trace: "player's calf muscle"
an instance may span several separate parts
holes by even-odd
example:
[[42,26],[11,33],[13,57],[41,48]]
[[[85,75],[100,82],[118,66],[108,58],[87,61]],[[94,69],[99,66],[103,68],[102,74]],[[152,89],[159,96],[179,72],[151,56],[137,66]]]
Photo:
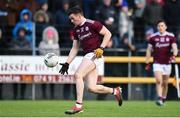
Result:
[[97,89],[94,87],[89,87],[88,90],[90,92],[97,93]]

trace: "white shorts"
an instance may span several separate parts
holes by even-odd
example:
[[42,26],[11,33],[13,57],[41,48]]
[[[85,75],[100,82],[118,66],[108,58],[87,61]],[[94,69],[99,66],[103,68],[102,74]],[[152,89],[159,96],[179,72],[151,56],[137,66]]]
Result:
[[171,67],[172,69],[171,64],[159,64],[155,63],[154,65],[153,63],[153,71],[156,72],[154,71],[159,71],[163,73],[163,75],[170,75],[171,73]]
[[95,58],[95,54],[92,52],[88,53],[83,57],[85,58],[93,61],[95,64],[97,66],[103,63],[104,61],[104,57],[103,56],[100,58]]

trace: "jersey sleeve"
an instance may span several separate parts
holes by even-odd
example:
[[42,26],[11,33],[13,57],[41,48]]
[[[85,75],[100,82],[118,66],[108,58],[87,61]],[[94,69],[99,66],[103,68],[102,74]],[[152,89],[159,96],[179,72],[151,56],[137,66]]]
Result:
[[149,42],[148,40],[148,44],[151,44],[153,47],[154,43],[153,37],[150,37]]
[[101,30],[103,26],[100,22],[96,21],[92,24],[92,28],[99,33]]
[[176,39],[175,36],[172,36],[170,43],[172,43],[170,44],[176,43]]
[[74,28],[71,32],[71,39],[74,40],[78,40],[78,37]]

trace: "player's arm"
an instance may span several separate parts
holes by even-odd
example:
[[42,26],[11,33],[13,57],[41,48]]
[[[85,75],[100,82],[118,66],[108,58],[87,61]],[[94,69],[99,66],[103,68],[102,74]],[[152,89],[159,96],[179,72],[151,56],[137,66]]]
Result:
[[176,56],[178,55],[178,51],[177,44],[175,43],[173,43],[172,46],[173,55]]
[[76,56],[78,52],[79,47],[79,43],[78,40],[73,40],[73,45],[70,51],[67,61],[64,63],[60,63],[61,66],[62,64],[62,66],[59,72],[60,73],[64,75],[66,72],[68,74],[69,65],[73,60]]
[[152,45],[150,44],[148,44],[146,52],[146,56],[145,60],[146,64],[149,64],[150,62],[151,55]]
[[69,54],[68,58],[66,62],[69,64],[71,63],[76,56],[78,52],[79,48],[79,44],[78,40],[73,40],[73,44]]
[[110,31],[104,26],[103,26],[99,33],[102,35],[103,35],[103,40],[100,46],[100,47],[105,48],[108,44],[110,40],[112,35]]
[[152,45],[150,44],[149,43],[146,51],[146,59],[145,60],[146,64],[145,69],[146,71],[150,71],[151,67],[150,61],[151,55]]
[[177,45],[176,43],[172,43],[171,47],[172,47],[173,54],[170,58],[170,62],[173,63],[174,63],[176,59],[175,59],[178,54],[178,50]]
[[103,36],[103,40],[100,46],[100,47],[95,50],[94,51],[95,55],[97,58],[101,58],[103,54],[104,50],[104,49],[108,44],[111,38],[111,32],[104,26],[103,26],[99,33],[100,34]]

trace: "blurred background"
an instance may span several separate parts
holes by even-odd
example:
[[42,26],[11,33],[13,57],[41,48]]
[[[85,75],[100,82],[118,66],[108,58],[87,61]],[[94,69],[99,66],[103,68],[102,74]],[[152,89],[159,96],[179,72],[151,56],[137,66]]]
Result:
[[[0,58],[5,55],[8,56],[42,56],[49,52],[53,52],[61,56],[67,56],[71,48],[72,42],[72,34],[71,30],[73,26],[70,22],[66,13],[67,9],[73,6],[78,5],[82,7],[86,18],[100,21],[103,24],[112,32],[112,39],[105,51],[105,56],[120,56],[122,57],[145,56],[146,47],[150,35],[156,31],[156,21],[164,18],[168,26],[168,31],[169,31],[175,34],[179,50],[180,48],[180,0],[25,0],[1,0],[0,5]],[[35,94],[35,99],[59,99],[70,100],[75,99],[75,85],[71,83],[62,84],[42,83],[38,84],[24,83],[8,83],[1,81],[0,84],[0,100],[13,99],[32,99],[32,90]],[[145,63],[130,63],[104,63],[104,77],[153,77],[153,73],[144,71]],[[156,97],[155,88],[155,84],[139,84],[117,83],[110,82],[112,83],[102,83],[105,85],[113,87],[122,86],[123,90],[123,96],[125,100],[154,100]],[[84,98],[87,99],[108,100],[115,99],[110,95],[96,95],[85,92]],[[168,100],[177,100],[176,88],[169,84]],[[82,51],[81,49],[77,56],[82,56]],[[0,78],[2,79],[3,75],[1,75]]]

